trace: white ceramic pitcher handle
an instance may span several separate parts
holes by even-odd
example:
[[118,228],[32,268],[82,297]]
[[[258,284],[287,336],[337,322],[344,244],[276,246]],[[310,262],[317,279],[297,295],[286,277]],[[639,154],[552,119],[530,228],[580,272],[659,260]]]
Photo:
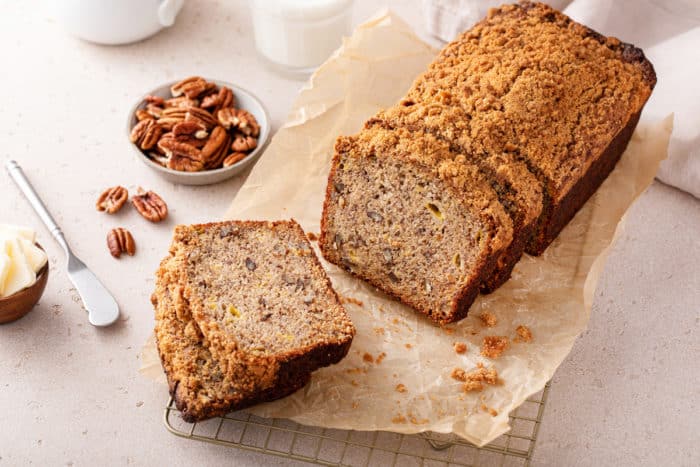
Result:
[[184,0],[162,0],[158,9],[158,18],[161,25],[165,27],[169,27],[173,25],[178,14],[183,5]]

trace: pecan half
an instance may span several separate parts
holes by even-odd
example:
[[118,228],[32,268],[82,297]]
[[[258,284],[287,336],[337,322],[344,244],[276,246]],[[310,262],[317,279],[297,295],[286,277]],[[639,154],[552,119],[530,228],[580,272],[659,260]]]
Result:
[[207,130],[211,131],[218,123],[214,116],[206,110],[196,107],[187,108],[187,112],[185,116],[185,121],[198,121],[202,123],[206,126]]
[[172,132],[175,137],[183,136],[191,136],[197,139],[203,139],[207,137],[208,133],[205,125],[198,121],[184,121],[179,123],[174,126]]
[[231,143],[230,135],[222,129],[225,134],[225,140],[221,144],[218,150],[215,151],[205,164],[205,170],[220,168],[229,151],[230,141]]
[[135,116],[138,121],[141,121],[147,119],[154,119],[155,117],[156,116],[144,109],[139,109],[135,112]]
[[235,152],[249,152],[257,147],[257,139],[251,136],[247,136],[239,134],[234,136],[233,141],[231,145],[231,150]]
[[166,151],[163,147],[164,143],[166,146],[169,144],[164,141],[169,139],[178,142],[188,144],[200,150],[205,144],[207,140],[205,139],[198,139],[194,136],[188,135],[183,135],[175,136],[172,131],[163,134],[163,135],[156,146],[156,150],[163,155],[166,155]]
[[254,116],[249,112],[243,109],[226,108],[218,111],[217,116],[219,123],[227,129],[236,129],[247,136],[257,137],[260,131],[260,127]]
[[121,186],[116,186],[107,189],[101,194],[96,203],[96,207],[98,211],[104,211],[109,214],[113,214],[120,210],[128,199],[128,193],[127,189]]
[[146,112],[147,112],[151,115],[156,118],[160,118],[161,115],[163,111],[163,108],[157,105],[150,103],[146,105]]
[[144,98],[145,103],[152,104],[156,106],[162,107],[166,104],[164,98],[157,96],[153,95],[149,95]]
[[227,134],[226,130],[222,127],[217,125],[212,131],[210,136],[205,145],[201,151],[204,158],[208,160],[220,149],[222,145],[226,142]]
[[143,150],[148,150],[154,147],[162,135],[162,128],[154,119],[147,119],[139,122],[133,128],[130,137],[131,142],[135,144]]
[[223,163],[223,167],[228,167],[244,159],[247,155],[246,153],[240,152],[235,152],[230,154],[224,159]]
[[178,97],[184,94],[187,98],[193,99],[209,88],[209,84],[203,78],[196,76],[185,78],[185,79],[175,84],[171,88],[171,93],[174,97]]
[[210,109],[214,115],[221,109],[232,107],[234,106],[235,98],[233,91],[229,87],[222,86],[217,93],[212,94],[203,98],[201,104],[202,108]]
[[126,253],[131,256],[135,255],[136,247],[133,237],[129,231],[123,228],[115,228],[110,231],[107,236],[107,246],[112,256],[119,259],[122,253]]
[[182,108],[195,107],[199,105],[199,101],[196,99],[191,99],[185,96],[179,96],[181,97],[176,97],[165,100],[164,105],[167,108]]
[[131,202],[138,212],[146,219],[152,222],[159,222],[163,220],[167,217],[168,211],[167,205],[161,197],[152,191],[144,192],[140,187],[137,195],[132,196]]
[[187,108],[175,107],[170,107],[162,110],[161,118],[177,118],[181,120],[179,121],[184,121],[186,115],[188,110]]
[[202,170],[205,160],[200,150],[189,144],[178,141],[174,138],[161,139],[158,144],[158,147],[163,150],[168,158],[168,162],[167,167],[175,170],[191,172]]

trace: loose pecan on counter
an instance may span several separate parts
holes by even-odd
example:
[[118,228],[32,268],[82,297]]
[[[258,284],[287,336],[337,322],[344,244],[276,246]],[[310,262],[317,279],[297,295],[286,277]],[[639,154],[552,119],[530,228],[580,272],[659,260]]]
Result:
[[138,212],[146,219],[152,222],[159,222],[163,220],[167,217],[168,211],[167,205],[161,197],[151,190],[144,192],[140,187],[137,195],[132,196],[131,202]]
[[116,258],[120,258],[122,253],[126,253],[131,256],[135,255],[136,248],[134,240],[130,232],[123,228],[115,228],[110,231],[107,236],[107,245],[111,255]]
[[128,199],[128,190],[121,186],[115,186],[104,191],[97,200],[96,207],[98,211],[104,211],[109,214],[113,214],[117,212],[121,209]]

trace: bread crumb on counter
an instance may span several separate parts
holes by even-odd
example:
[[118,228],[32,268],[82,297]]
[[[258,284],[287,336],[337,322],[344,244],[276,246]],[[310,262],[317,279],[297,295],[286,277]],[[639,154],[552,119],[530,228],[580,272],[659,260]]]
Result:
[[485,336],[482,344],[481,351],[481,355],[490,358],[496,358],[500,357],[503,353],[509,346],[509,341],[508,337],[504,336]]
[[356,305],[362,307],[364,306],[363,302],[358,299],[351,297],[340,296],[340,300],[342,304],[346,304],[348,303]]
[[454,343],[454,351],[458,354],[462,354],[466,352],[468,348],[468,347],[465,343],[461,342],[458,342]]
[[313,232],[308,232],[307,235],[308,240],[311,241],[317,241],[319,238],[319,234],[317,234]]
[[362,358],[363,358],[363,361],[370,363],[374,363],[374,357],[369,353],[365,352]]
[[401,383],[399,383],[398,385],[397,383],[395,390],[400,393],[404,393],[407,392],[407,389],[405,385]]
[[516,331],[517,337],[513,340],[516,342],[531,342],[533,338],[531,330],[527,326],[523,325],[517,325]]
[[359,403],[355,401],[352,404],[352,408],[355,409],[357,409],[359,407]]
[[493,368],[485,368],[483,363],[478,363],[476,368],[470,372],[466,372],[460,368],[454,368],[450,376],[454,379],[463,382],[462,390],[465,392],[477,392],[483,390],[484,386],[484,383],[491,385],[501,384],[501,380],[498,379],[497,371]]
[[358,387],[359,385],[359,383],[355,380],[351,380],[351,385],[355,387]]
[[385,352],[382,352],[377,356],[376,360],[376,364],[381,364],[381,363],[386,356],[386,354]]
[[479,315],[479,319],[480,319],[483,326],[491,328],[496,326],[498,322],[498,320],[495,315],[489,312],[485,311]]
[[411,349],[413,347],[412,344],[408,343],[405,344],[406,349]]

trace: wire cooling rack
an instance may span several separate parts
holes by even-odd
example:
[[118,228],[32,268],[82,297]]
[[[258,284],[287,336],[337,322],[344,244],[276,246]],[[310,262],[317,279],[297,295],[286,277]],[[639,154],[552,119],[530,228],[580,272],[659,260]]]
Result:
[[510,415],[511,430],[484,447],[479,448],[455,435],[446,435],[429,432],[415,435],[404,435],[392,432],[339,430],[301,425],[286,419],[265,419],[250,414],[245,411],[233,412],[222,417],[191,424],[183,421],[172,399],[167,404],[164,415],[164,423],[170,432],[181,437],[327,466],[485,466],[528,466],[532,456],[549,389],[549,382],[543,390],[528,399]]

